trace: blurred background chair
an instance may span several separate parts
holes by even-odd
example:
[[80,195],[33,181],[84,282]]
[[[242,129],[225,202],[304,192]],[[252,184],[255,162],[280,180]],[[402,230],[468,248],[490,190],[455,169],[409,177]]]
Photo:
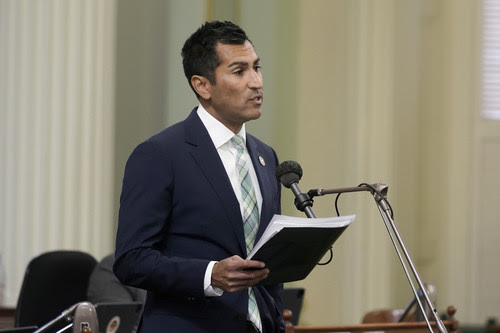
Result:
[[299,320],[302,307],[305,290],[304,288],[284,288],[283,297],[283,306],[284,310],[290,310],[292,315],[290,320],[293,325],[298,325]]
[[87,292],[87,300],[95,305],[98,303],[119,302],[123,303],[138,302],[144,303],[146,298],[146,291],[142,289],[136,288],[122,284],[114,274],[113,269],[114,257],[114,253],[110,253],[95,265],[92,273],[89,278],[89,282]]
[[40,327],[55,318],[72,305],[86,300],[86,294],[90,275],[97,262],[95,258],[86,252],[61,250],[44,253],[32,259],[27,267],[17,304],[15,312],[15,327],[33,326]]
[[[361,323],[395,322],[422,321],[425,320],[424,316],[415,297],[413,297],[406,307],[405,309],[384,309],[371,311],[365,314]],[[437,296],[437,291],[435,286],[430,284],[424,284],[427,293],[434,306],[436,306]],[[427,305],[422,291],[419,289],[417,292],[427,315],[429,319],[433,319],[433,310]]]

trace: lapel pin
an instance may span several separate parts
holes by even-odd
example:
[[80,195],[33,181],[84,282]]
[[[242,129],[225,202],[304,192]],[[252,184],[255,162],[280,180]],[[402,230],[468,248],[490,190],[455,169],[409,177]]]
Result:
[[259,161],[262,166],[265,166],[265,161],[263,157],[261,156],[259,156]]

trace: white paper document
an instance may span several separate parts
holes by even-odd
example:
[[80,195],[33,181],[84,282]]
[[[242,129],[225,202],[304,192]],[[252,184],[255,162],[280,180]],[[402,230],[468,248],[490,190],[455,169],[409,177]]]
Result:
[[296,217],[281,215],[274,215],[259,241],[255,245],[253,249],[247,257],[247,259],[251,259],[260,248],[270,239],[284,228],[343,228],[348,226],[355,219],[355,215],[349,215],[336,217],[318,218]]

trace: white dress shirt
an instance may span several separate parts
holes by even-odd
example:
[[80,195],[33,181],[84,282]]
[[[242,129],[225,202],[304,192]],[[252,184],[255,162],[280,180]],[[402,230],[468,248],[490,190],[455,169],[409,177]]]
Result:
[[[213,143],[219,155],[227,173],[236,196],[240,204],[240,208],[243,217],[243,211],[241,189],[240,179],[236,167],[236,163],[237,149],[230,141],[235,134],[205,110],[201,104],[197,108],[197,113],[208,132]],[[213,266],[216,262],[212,261],[207,267],[204,282],[205,296],[219,296],[224,292],[218,288],[211,287],[211,277]],[[262,204],[262,197],[257,177],[252,162],[249,165],[249,171],[256,196],[259,213],[260,215]],[[246,147],[246,138],[245,123],[238,134],[242,136],[245,143],[245,152],[248,154]],[[250,158],[247,159],[251,162]]]

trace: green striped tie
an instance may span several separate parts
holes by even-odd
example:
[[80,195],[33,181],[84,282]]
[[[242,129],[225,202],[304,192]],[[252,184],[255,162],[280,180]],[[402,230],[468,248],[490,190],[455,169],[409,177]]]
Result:
[[[236,168],[240,178],[242,199],[244,228],[247,254],[251,251],[254,245],[258,227],[259,219],[259,215],[256,197],[249,173],[249,157],[245,152],[243,138],[239,135],[235,135],[231,140],[237,149]],[[258,309],[253,288],[249,288],[248,318],[262,333],[260,315]]]

